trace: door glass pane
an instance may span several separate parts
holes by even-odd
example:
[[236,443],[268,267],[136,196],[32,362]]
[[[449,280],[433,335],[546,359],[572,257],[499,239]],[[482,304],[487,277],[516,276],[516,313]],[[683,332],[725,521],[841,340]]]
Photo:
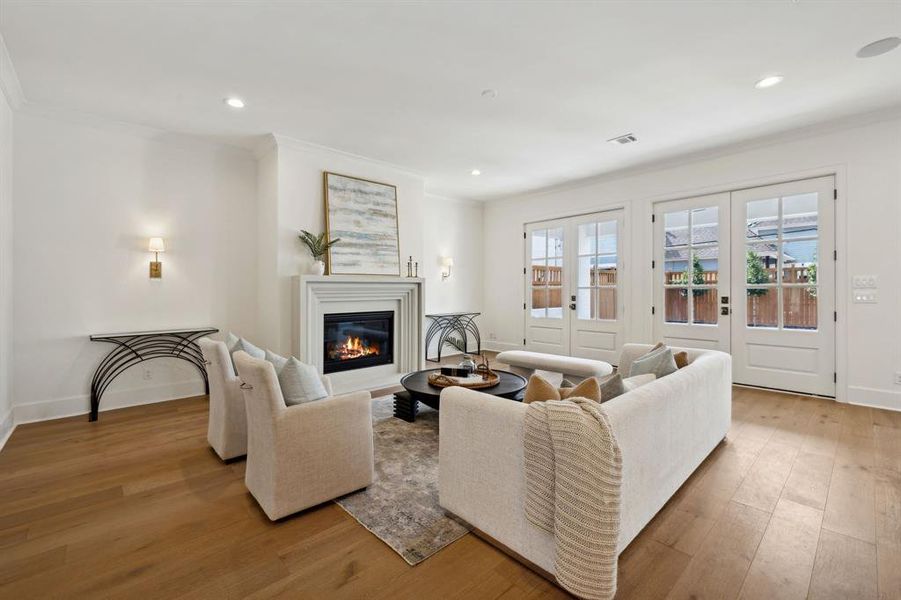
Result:
[[718,207],[715,206],[692,210],[692,239],[691,243],[696,244],[713,243],[718,242]]
[[754,243],[747,246],[746,257],[746,283],[753,285],[757,285],[776,282],[776,273],[778,262],[779,250],[779,242],[767,242],[765,243]]
[[719,261],[719,246],[707,246],[705,247],[693,248],[692,255],[692,283],[695,285],[716,285],[718,281]]
[[664,214],[664,247],[668,247],[688,245],[688,211],[678,211]]
[[747,327],[769,327],[774,328],[778,326],[778,290],[775,288],[747,288]]
[[688,281],[688,270],[690,265],[689,258],[689,250],[686,248],[665,250],[664,272],[664,282],[668,285],[687,285]]
[[668,323],[688,323],[688,298],[689,290],[686,288],[667,288],[665,291],[665,305],[664,320]]
[[578,233],[579,255],[586,255],[595,254],[597,251],[597,239],[596,235],[597,223],[585,223],[578,226]]
[[594,276],[595,270],[594,266],[595,258],[594,256],[586,256],[584,257],[579,257],[578,262],[577,285],[580,287],[586,287],[596,285],[594,281]]
[[563,258],[563,228],[548,229],[548,257],[554,257]]
[[693,323],[698,324],[717,324],[718,320],[717,290],[712,288],[706,289],[692,289],[693,313]]
[[798,241],[787,241],[783,243],[783,283],[806,283],[815,284],[817,280],[817,253],[818,243],[817,239]]
[[536,286],[547,285],[549,273],[545,259],[533,259],[531,271],[532,272],[531,283],[532,286]]
[[562,319],[563,315],[562,273],[562,257],[555,259],[548,259],[548,318],[557,318]]
[[617,289],[614,287],[608,287],[597,289],[599,302],[598,313],[598,318],[604,320],[615,320],[617,317]]
[[617,221],[607,221],[598,223],[598,248],[597,252],[603,254],[611,254],[617,252]]
[[532,258],[542,258],[546,256],[547,238],[547,234],[546,230],[537,230],[532,232],[531,241],[532,241],[531,248],[531,254]]
[[597,260],[596,275],[596,285],[615,285],[617,282],[617,255],[608,255],[606,256],[599,256]]
[[594,317],[594,309],[595,303],[593,290],[589,288],[579,288],[577,291],[577,318],[584,320],[593,319]]
[[533,287],[531,290],[531,316],[534,318],[544,318],[547,314],[547,287]]
[[746,236],[748,240],[765,240],[776,239],[778,236],[778,221],[779,199],[777,198],[763,200],[751,201],[747,203],[747,227]]
[[818,193],[806,193],[783,198],[783,238],[815,237],[818,235]]
[[784,287],[783,292],[783,325],[785,329],[796,329],[813,330],[817,329],[817,287]]

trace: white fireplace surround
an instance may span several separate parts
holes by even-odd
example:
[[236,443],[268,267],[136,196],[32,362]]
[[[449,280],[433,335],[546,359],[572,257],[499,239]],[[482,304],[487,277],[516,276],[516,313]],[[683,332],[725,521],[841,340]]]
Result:
[[303,275],[294,277],[295,289],[293,335],[294,353],[304,362],[313,365],[322,373],[324,361],[323,351],[324,319],[325,314],[379,311],[392,311],[394,315],[394,351],[392,364],[328,374],[337,393],[395,385],[404,374],[421,369],[423,364],[423,337],[422,326],[424,315],[423,279],[398,277],[337,275],[327,276]]

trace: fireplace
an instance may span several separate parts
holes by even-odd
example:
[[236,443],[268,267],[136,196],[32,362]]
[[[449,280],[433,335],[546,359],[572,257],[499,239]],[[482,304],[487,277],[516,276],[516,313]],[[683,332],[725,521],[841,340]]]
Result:
[[323,332],[323,373],[327,374],[393,363],[394,339],[394,311],[379,311],[377,312],[364,312],[325,314]]

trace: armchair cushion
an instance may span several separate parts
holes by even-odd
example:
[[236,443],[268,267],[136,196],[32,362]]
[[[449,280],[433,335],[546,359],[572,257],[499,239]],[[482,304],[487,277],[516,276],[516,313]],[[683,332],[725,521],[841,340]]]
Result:
[[315,367],[301,362],[294,357],[286,358],[267,350],[264,358],[274,366],[285,403],[289,406],[320,400],[330,396]]

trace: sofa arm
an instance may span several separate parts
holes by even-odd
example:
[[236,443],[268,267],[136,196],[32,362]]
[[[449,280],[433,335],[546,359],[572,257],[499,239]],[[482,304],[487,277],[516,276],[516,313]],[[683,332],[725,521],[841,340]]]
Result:
[[439,450],[439,500],[442,507],[549,572],[553,572],[553,541],[550,536],[529,524],[524,513],[525,489],[523,442],[523,423],[526,407],[522,403],[452,386],[442,391],[440,405]]

